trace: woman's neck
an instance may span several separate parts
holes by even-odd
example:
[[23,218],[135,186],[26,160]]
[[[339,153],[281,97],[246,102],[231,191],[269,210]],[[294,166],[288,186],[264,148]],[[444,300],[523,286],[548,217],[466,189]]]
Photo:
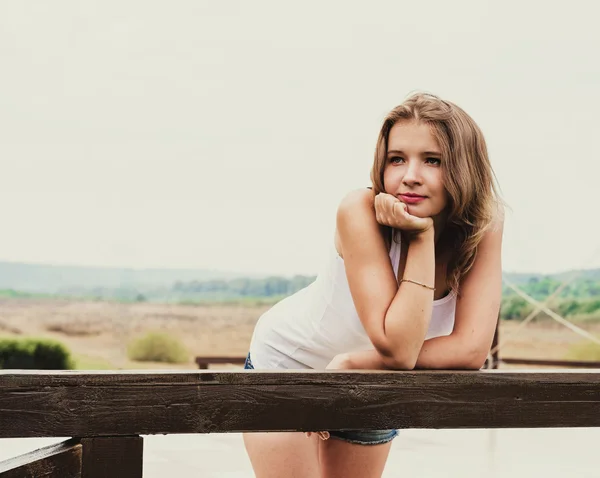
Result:
[[439,240],[443,233],[447,222],[447,214],[441,214],[433,217],[434,227],[434,233],[435,231],[434,239],[436,246]]

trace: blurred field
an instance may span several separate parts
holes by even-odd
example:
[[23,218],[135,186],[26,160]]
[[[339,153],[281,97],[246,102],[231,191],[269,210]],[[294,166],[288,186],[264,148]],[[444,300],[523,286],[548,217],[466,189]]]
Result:
[[[156,304],[126,304],[102,302],[82,302],[41,299],[1,299],[0,304],[0,336],[11,337],[49,337],[59,340],[67,345],[74,355],[79,368],[88,369],[133,368],[196,368],[192,358],[196,355],[246,355],[255,322],[269,306],[199,306]],[[127,344],[133,339],[143,335],[149,331],[162,331],[179,338],[189,351],[189,364],[179,365],[129,361],[127,357]]]
[[[102,302],[82,302],[48,299],[0,299],[0,336],[11,337],[50,337],[61,341],[69,347],[80,369],[196,368],[193,358],[197,355],[246,355],[254,325],[260,316],[270,306],[226,305],[181,305],[141,303],[129,304]],[[544,320],[528,324],[515,339],[501,349],[501,356],[512,357],[562,359],[573,355],[573,350],[586,350],[585,340],[564,327],[552,321]],[[180,365],[130,361],[127,357],[127,343],[149,331],[162,331],[179,338],[189,351],[189,363]],[[506,321],[501,324],[501,340],[506,339],[515,329],[519,322]],[[600,324],[591,323],[579,325],[600,337]]]

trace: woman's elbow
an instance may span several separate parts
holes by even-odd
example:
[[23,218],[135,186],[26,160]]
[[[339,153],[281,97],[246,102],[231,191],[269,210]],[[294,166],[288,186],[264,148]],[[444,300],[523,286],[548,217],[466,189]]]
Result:
[[416,354],[407,353],[407,347],[404,346],[400,347],[392,345],[385,337],[380,337],[379,340],[373,341],[375,348],[379,354],[385,367],[392,370],[412,370],[416,367],[417,358]]
[[395,360],[393,369],[396,370],[400,370],[407,371],[414,370],[414,369],[416,365],[416,360],[412,361],[400,360],[401,361],[396,361]]
[[417,357],[413,357],[407,354],[396,354],[389,357],[384,357],[384,362],[389,369],[396,370],[406,370],[404,371],[412,370],[416,367]]
[[486,358],[487,360],[488,355],[487,351],[479,350],[472,350],[465,358],[464,368],[468,370],[478,370],[482,368],[485,364]]

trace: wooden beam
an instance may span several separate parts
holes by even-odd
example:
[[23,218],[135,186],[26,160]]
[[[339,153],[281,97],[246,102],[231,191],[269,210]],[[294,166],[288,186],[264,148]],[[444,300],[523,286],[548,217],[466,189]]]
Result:
[[242,371],[228,372],[202,371],[177,373],[0,371],[0,437],[89,436],[118,436],[169,433],[206,433],[252,431],[293,431],[394,428],[478,428],[591,427],[600,426],[600,370],[533,372],[495,370],[473,371],[414,371],[406,372],[372,371],[303,371]]
[[581,368],[600,369],[600,361],[586,361],[564,360],[541,359],[519,358],[501,358],[500,363],[519,365],[551,366],[552,367]]
[[81,478],[82,452],[82,447],[78,440],[71,439],[57,444],[52,445],[0,462],[0,478],[16,478],[33,477],[56,478]]

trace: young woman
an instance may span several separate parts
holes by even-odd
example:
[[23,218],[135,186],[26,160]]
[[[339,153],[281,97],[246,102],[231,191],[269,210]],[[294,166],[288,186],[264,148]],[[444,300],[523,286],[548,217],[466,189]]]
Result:
[[[350,192],[339,204],[330,257],[312,284],[275,305],[257,321],[245,368],[268,369],[479,369],[484,363],[492,342],[501,299],[501,249],[503,213],[483,135],[473,120],[460,107],[429,94],[415,94],[388,114],[380,131],[371,173],[372,187]],[[396,429],[298,433],[253,433],[244,435],[245,445],[257,478],[372,478],[381,477]]]

